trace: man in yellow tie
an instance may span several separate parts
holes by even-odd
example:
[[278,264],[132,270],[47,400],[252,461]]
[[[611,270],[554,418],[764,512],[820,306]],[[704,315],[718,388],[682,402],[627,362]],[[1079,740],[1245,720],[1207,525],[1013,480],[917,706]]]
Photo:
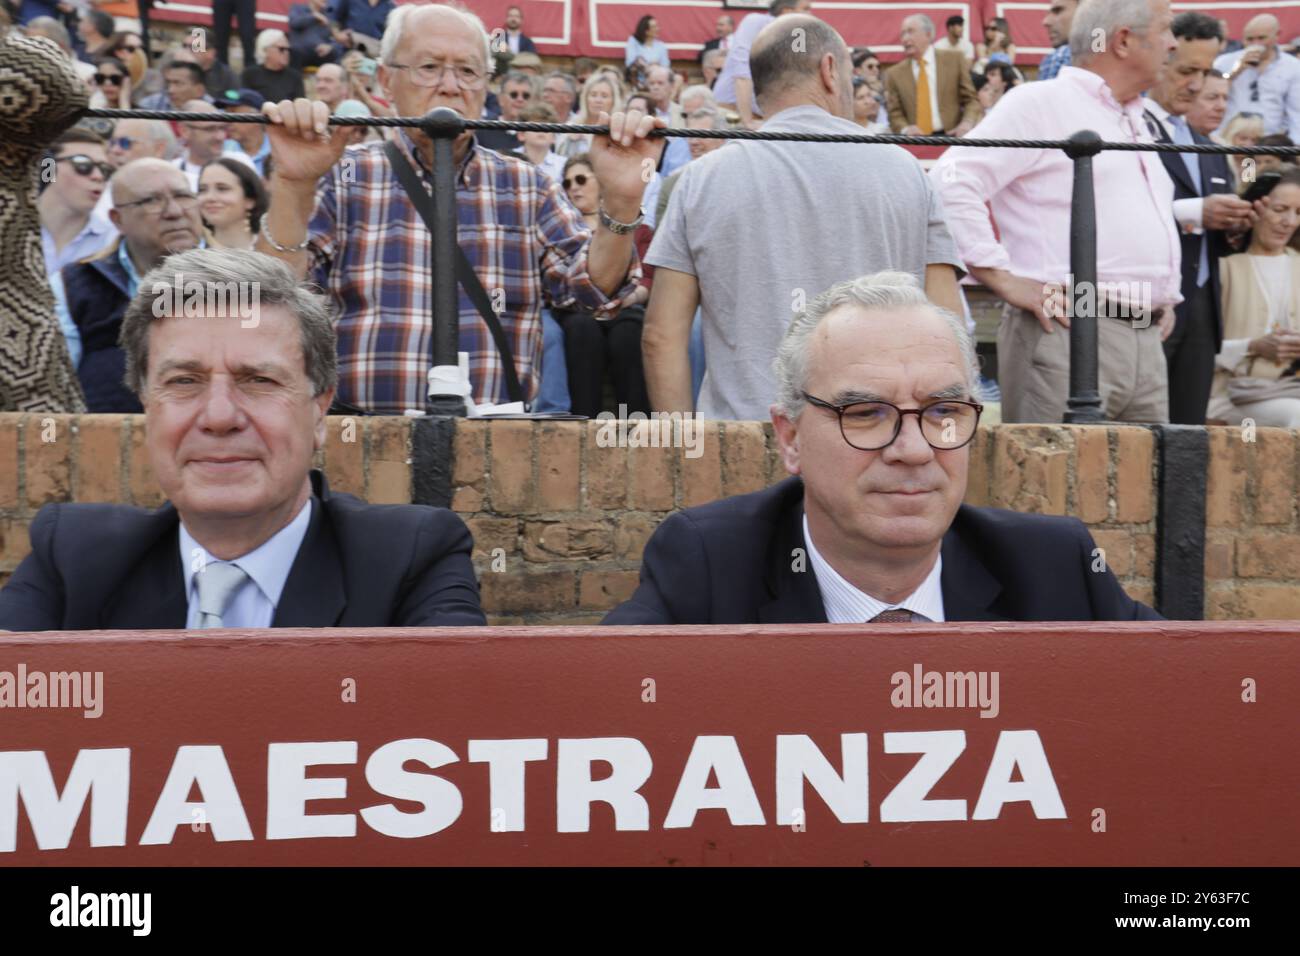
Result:
[[960,52],[936,49],[933,44],[935,28],[928,16],[917,14],[903,19],[900,38],[906,58],[885,72],[885,92],[892,131],[913,135],[939,134],[946,131],[951,135],[960,136],[968,132],[978,118],[979,107],[974,88]]

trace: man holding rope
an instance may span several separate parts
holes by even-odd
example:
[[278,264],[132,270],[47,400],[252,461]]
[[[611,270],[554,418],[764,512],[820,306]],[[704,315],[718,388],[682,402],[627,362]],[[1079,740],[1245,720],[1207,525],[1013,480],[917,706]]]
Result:
[[[345,151],[346,129],[328,130],[325,105],[301,99],[265,105],[272,150],[271,204],[260,234],[258,250],[278,257],[334,295],[343,308],[337,324],[341,400],[381,415],[425,408],[426,376],[431,364],[429,234],[390,166],[381,142]],[[663,145],[648,134],[663,122],[635,110],[606,116],[612,135],[592,139],[591,161],[602,190],[600,224],[593,235],[555,185],[526,163],[480,147],[469,130],[454,141],[460,247],[495,305],[525,394],[537,395],[542,340],[540,314],[544,288],[556,305],[575,303],[613,313],[641,275],[631,235],[641,220],[641,198]],[[419,117],[438,107],[450,107],[469,120],[481,117],[490,69],[489,37],[477,16],[451,7],[422,4],[400,6],[389,18],[380,53],[379,81],[401,116]],[[508,399],[503,364],[483,321],[462,287],[460,302],[460,349],[469,353],[471,387],[476,404]],[[398,145],[425,184],[431,182],[433,144],[421,131],[403,128]]]

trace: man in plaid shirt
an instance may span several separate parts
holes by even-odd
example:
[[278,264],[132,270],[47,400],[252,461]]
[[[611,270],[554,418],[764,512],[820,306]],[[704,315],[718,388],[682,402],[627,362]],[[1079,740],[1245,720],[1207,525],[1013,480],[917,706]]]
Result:
[[[429,232],[389,166],[380,142],[344,150],[346,128],[328,132],[325,104],[301,99],[266,105],[272,149],[271,203],[260,234],[258,250],[278,257],[334,295],[342,307],[338,323],[339,399],[379,415],[425,408],[432,344]],[[653,169],[662,144],[646,137],[660,122],[635,110],[610,116],[611,136],[593,138],[591,163],[602,188],[603,215],[594,235],[552,179],[527,163],[477,146],[468,130],[454,144],[460,245],[494,303],[504,302],[499,317],[512,347],[520,380],[528,397],[537,395],[542,343],[540,311],[544,292],[558,305],[579,303],[593,309],[617,311],[619,300],[632,293],[640,274],[631,232],[620,229],[638,218],[646,182],[642,169]],[[401,116],[421,116],[438,107],[450,107],[468,119],[482,116],[490,63],[488,35],[475,15],[441,5],[407,4],[390,15],[381,50],[380,82]],[[476,403],[507,401],[500,358],[484,321],[461,289],[459,349],[469,353],[471,385]],[[423,181],[432,184],[432,142],[416,129],[403,129],[397,139]]]

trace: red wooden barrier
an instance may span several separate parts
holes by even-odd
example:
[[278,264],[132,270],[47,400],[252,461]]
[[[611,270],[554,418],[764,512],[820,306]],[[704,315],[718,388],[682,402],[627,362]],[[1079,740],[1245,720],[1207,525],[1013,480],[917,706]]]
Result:
[[1300,682],[1300,639],[1294,623],[1223,623],[675,628],[530,628],[184,632],[0,635],[0,865],[371,864],[1293,865],[1300,862],[1300,755],[1296,732]]

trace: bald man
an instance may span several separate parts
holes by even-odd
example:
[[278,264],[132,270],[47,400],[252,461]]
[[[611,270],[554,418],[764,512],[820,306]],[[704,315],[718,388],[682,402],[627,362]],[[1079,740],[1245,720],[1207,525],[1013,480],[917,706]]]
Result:
[[188,111],[217,113],[216,122],[179,123],[185,148],[181,154],[172,163],[184,173],[189,181],[191,190],[197,192],[199,176],[205,165],[223,154],[227,140],[228,125],[220,111],[213,105],[202,100],[191,100],[182,104],[181,109]]
[[169,162],[155,158],[144,158],[126,164],[113,176],[111,220],[121,234],[120,239],[97,257],[65,267],[52,282],[59,317],[64,328],[75,327],[82,351],[78,373],[90,412],[130,413],[142,411],[138,398],[124,384],[125,356],[117,341],[126,307],[137,291],[141,277],[173,253],[198,247],[201,237],[201,221],[196,198],[184,173]]
[[338,64],[328,63],[319,67],[314,78],[313,98],[325,103],[331,114],[336,112],[340,103],[349,96],[350,81],[347,71]]
[[1300,142],[1300,61],[1289,55],[1283,55],[1278,46],[1279,21],[1272,14],[1261,14],[1251,19],[1246,25],[1243,36],[1245,47],[1242,51],[1222,54],[1214,61],[1214,70],[1229,76],[1231,86],[1224,124],[1239,112],[1253,112],[1262,115],[1266,134],[1286,134],[1295,142]]

